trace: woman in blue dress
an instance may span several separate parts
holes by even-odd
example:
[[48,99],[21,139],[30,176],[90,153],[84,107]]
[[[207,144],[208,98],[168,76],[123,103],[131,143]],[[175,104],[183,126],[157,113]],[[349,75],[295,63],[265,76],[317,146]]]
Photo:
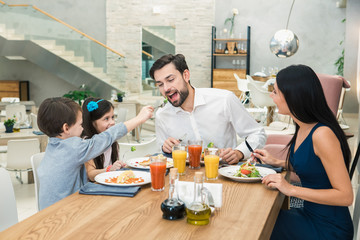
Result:
[[353,226],[348,207],[353,201],[353,191],[348,172],[351,155],[345,135],[327,104],[320,81],[315,73],[310,67],[302,65],[292,65],[282,70],[278,73],[271,97],[276,104],[280,114],[290,115],[295,123],[296,127],[295,133],[287,147],[289,151],[285,162],[274,158],[266,150],[255,150],[255,156],[260,158],[263,162],[276,166],[283,166],[295,173],[301,181],[302,187],[292,185],[280,174],[274,174],[264,177],[262,183],[269,187],[277,189],[285,195],[304,199],[304,207],[300,209],[281,210],[272,232],[271,239],[317,239],[336,239],[349,240],[353,238]]

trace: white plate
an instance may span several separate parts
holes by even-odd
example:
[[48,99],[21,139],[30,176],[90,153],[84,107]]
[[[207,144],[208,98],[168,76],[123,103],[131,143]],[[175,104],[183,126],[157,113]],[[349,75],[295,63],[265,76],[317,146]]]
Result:
[[105,179],[108,179],[113,177],[117,177],[122,173],[125,171],[115,171],[107,172],[96,175],[95,180],[97,182],[101,184],[115,186],[123,187],[134,186],[138,186],[147,184],[151,182],[151,177],[150,172],[142,171],[137,171],[133,170],[134,173],[136,177],[137,178],[142,177],[140,178],[144,179],[144,182],[138,183],[125,184],[109,183],[105,182]]
[[[139,164],[141,162],[149,159],[149,157],[141,157],[139,158],[135,158],[127,160],[126,163],[129,167],[141,169],[150,169],[150,166],[143,166]],[[167,168],[169,168],[173,167],[173,159],[171,158],[167,158]]]
[[[233,175],[239,170],[240,166],[241,165],[237,165],[235,166],[223,167],[218,170],[220,175],[231,179],[235,181],[242,182],[256,182],[261,181],[261,177],[251,177],[253,178],[237,177]],[[263,177],[270,174],[276,174],[276,171],[272,169],[263,167],[257,167],[256,165],[256,168],[259,172],[262,177]]]

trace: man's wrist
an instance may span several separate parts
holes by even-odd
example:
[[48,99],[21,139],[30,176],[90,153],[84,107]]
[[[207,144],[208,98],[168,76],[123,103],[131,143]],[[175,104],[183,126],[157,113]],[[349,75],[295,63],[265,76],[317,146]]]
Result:
[[236,154],[238,159],[238,161],[240,161],[244,159],[244,155],[240,150],[236,149],[235,150]]

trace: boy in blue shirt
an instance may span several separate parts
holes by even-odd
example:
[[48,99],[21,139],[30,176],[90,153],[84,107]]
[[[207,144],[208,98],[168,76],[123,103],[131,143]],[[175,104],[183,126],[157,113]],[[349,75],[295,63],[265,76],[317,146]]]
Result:
[[[153,107],[149,106],[144,107],[136,117],[125,122],[117,124],[103,132],[94,136],[89,139],[82,139],[80,136],[83,130],[82,123],[82,109],[77,103],[70,99],[64,98],[48,98],[42,102],[39,108],[38,115],[38,123],[39,129],[49,137],[49,142],[46,149],[44,157],[38,169],[38,175],[40,184],[39,193],[39,204],[41,210],[76,192],[87,182],[87,178],[84,163],[98,156],[111,146],[113,142],[120,138],[139,125],[143,123],[153,115]],[[89,104],[91,108],[97,107],[98,102],[91,101]]]

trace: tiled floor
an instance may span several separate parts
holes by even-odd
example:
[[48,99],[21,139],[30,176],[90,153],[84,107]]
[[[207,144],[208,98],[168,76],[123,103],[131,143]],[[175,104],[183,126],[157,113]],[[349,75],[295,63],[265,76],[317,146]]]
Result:
[[[21,184],[15,177],[15,173],[11,172],[12,181],[16,197],[18,211],[19,221],[21,221],[25,219],[33,214],[37,212],[36,207],[35,195],[34,184]],[[354,137],[350,138],[349,142],[352,153],[354,154],[357,146],[358,138],[358,129],[359,125],[358,120],[358,114],[344,114],[345,119],[346,123],[350,126],[350,130],[345,130],[354,134]],[[356,172],[352,182],[354,188],[354,192],[357,190],[359,181],[359,176],[356,170]],[[0,164],[6,162],[6,155],[0,153]],[[24,175],[23,178],[27,178]],[[350,209],[352,210],[352,206]]]

